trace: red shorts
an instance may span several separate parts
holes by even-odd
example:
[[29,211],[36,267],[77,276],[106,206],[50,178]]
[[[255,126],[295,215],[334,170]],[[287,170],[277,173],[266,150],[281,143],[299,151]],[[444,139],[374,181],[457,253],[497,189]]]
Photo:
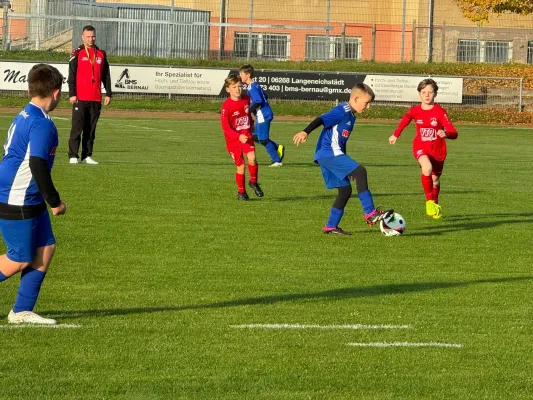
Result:
[[429,154],[423,149],[417,148],[413,148],[413,154],[416,160],[418,161],[420,157],[424,155],[428,157],[432,165],[432,175],[438,176],[440,177],[442,173],[445,160],[439,160],[435,159],[433,155]]
[[237,167],[238,167],[244,164],[244,155],[251,152],[255,152],[255,148],[253,139],[249,138],[246,143],[243,143],[237,140],[238,141],[227,142],[227,150],[234,162]]

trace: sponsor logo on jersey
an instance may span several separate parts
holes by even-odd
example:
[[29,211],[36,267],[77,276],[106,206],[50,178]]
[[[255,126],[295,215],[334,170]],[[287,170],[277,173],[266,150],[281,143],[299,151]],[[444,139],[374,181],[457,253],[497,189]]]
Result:
[[420,134],[422,141],[427,141],[434,140],[436,137],[436,130],[433,128],[420,128]]
[[425,122],[423,120],[419,119],[417,121],[416,119],[416,124],[422,124]]
[[345,128],[342,132],[342,136],[345,137],[349,137],[350,135],[350,131],[349,131],[346,129]]

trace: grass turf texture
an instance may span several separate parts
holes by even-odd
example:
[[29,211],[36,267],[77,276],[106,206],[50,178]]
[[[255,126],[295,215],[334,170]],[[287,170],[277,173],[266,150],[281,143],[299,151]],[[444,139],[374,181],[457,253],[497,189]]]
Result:
[[[293,135],[306,123],[274,122],[271,136],[288,147],[284,167],[269,169],[265,149],[258,148],[260,182],[266,194],[247,203],[237,202],[234,169],[217,121],[107,118],[104,114],[99,124],[94,155],[100,166],[69,165],[66,152],[70,120],[56,118],[61,140],[53,176],[68,209],[67,216],[52,219],[59,246],[35,310],[64,324],[82,325],[74,329],[7,329],[5,318],[14,300],[19,277],[0,283],[0,329],[2,348],[0,360],[0,399],[310,399],[525,399],[531,397],[533,357],[531,242],[529,231],[533,226],[531,175],[533,137],[529,129],[459,126],[459,140],[449,143],[449,155],[442,180],[441,201],[444,217],[440,222],[424,216],[425,204],[419,181],[419,171],[411,154],[412,126],[394,147],[387,145],[393,124],[358,124],[349,143],[349,153],[368,168],[370,186],[377,205],[393,207],[407,219],[407,234],[389,239],[365,225],[357,198],[352,198],[340,226],[355,233],[350,237],[333,237],[320,233],[336,193],[325,190],[319,169],[311,163],[318,131],[299,149],[290,143]],[[240,330],[230,325],[270,323],[311,324],[388,324],[412,326],[401,330]],[[463,348],[359,348],[346,345],[355,342],[435,342],[463,344]],[[0,115],[0,129],[5,133],[13,116]]]

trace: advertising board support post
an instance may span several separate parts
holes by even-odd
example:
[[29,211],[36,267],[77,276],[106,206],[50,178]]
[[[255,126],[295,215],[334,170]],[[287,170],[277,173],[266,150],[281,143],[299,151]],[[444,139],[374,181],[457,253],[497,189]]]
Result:
[[2,48],[7,51],[9,48],[9,42],[8,19],[8,12],[11,7],[10,2],[7,0],[0,0],[0,8],[1,6],[3,12],[2,33]]

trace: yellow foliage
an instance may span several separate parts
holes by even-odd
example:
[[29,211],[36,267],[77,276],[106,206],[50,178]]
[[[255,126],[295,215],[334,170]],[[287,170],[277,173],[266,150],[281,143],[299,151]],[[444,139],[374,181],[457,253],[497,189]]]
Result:
[[501,14],[507,12],[524,15],[533,13],[533,0],[455,0],[458,6],[461,10],[464,16],[474,22],[483,23],[488,22],[491,14]]

